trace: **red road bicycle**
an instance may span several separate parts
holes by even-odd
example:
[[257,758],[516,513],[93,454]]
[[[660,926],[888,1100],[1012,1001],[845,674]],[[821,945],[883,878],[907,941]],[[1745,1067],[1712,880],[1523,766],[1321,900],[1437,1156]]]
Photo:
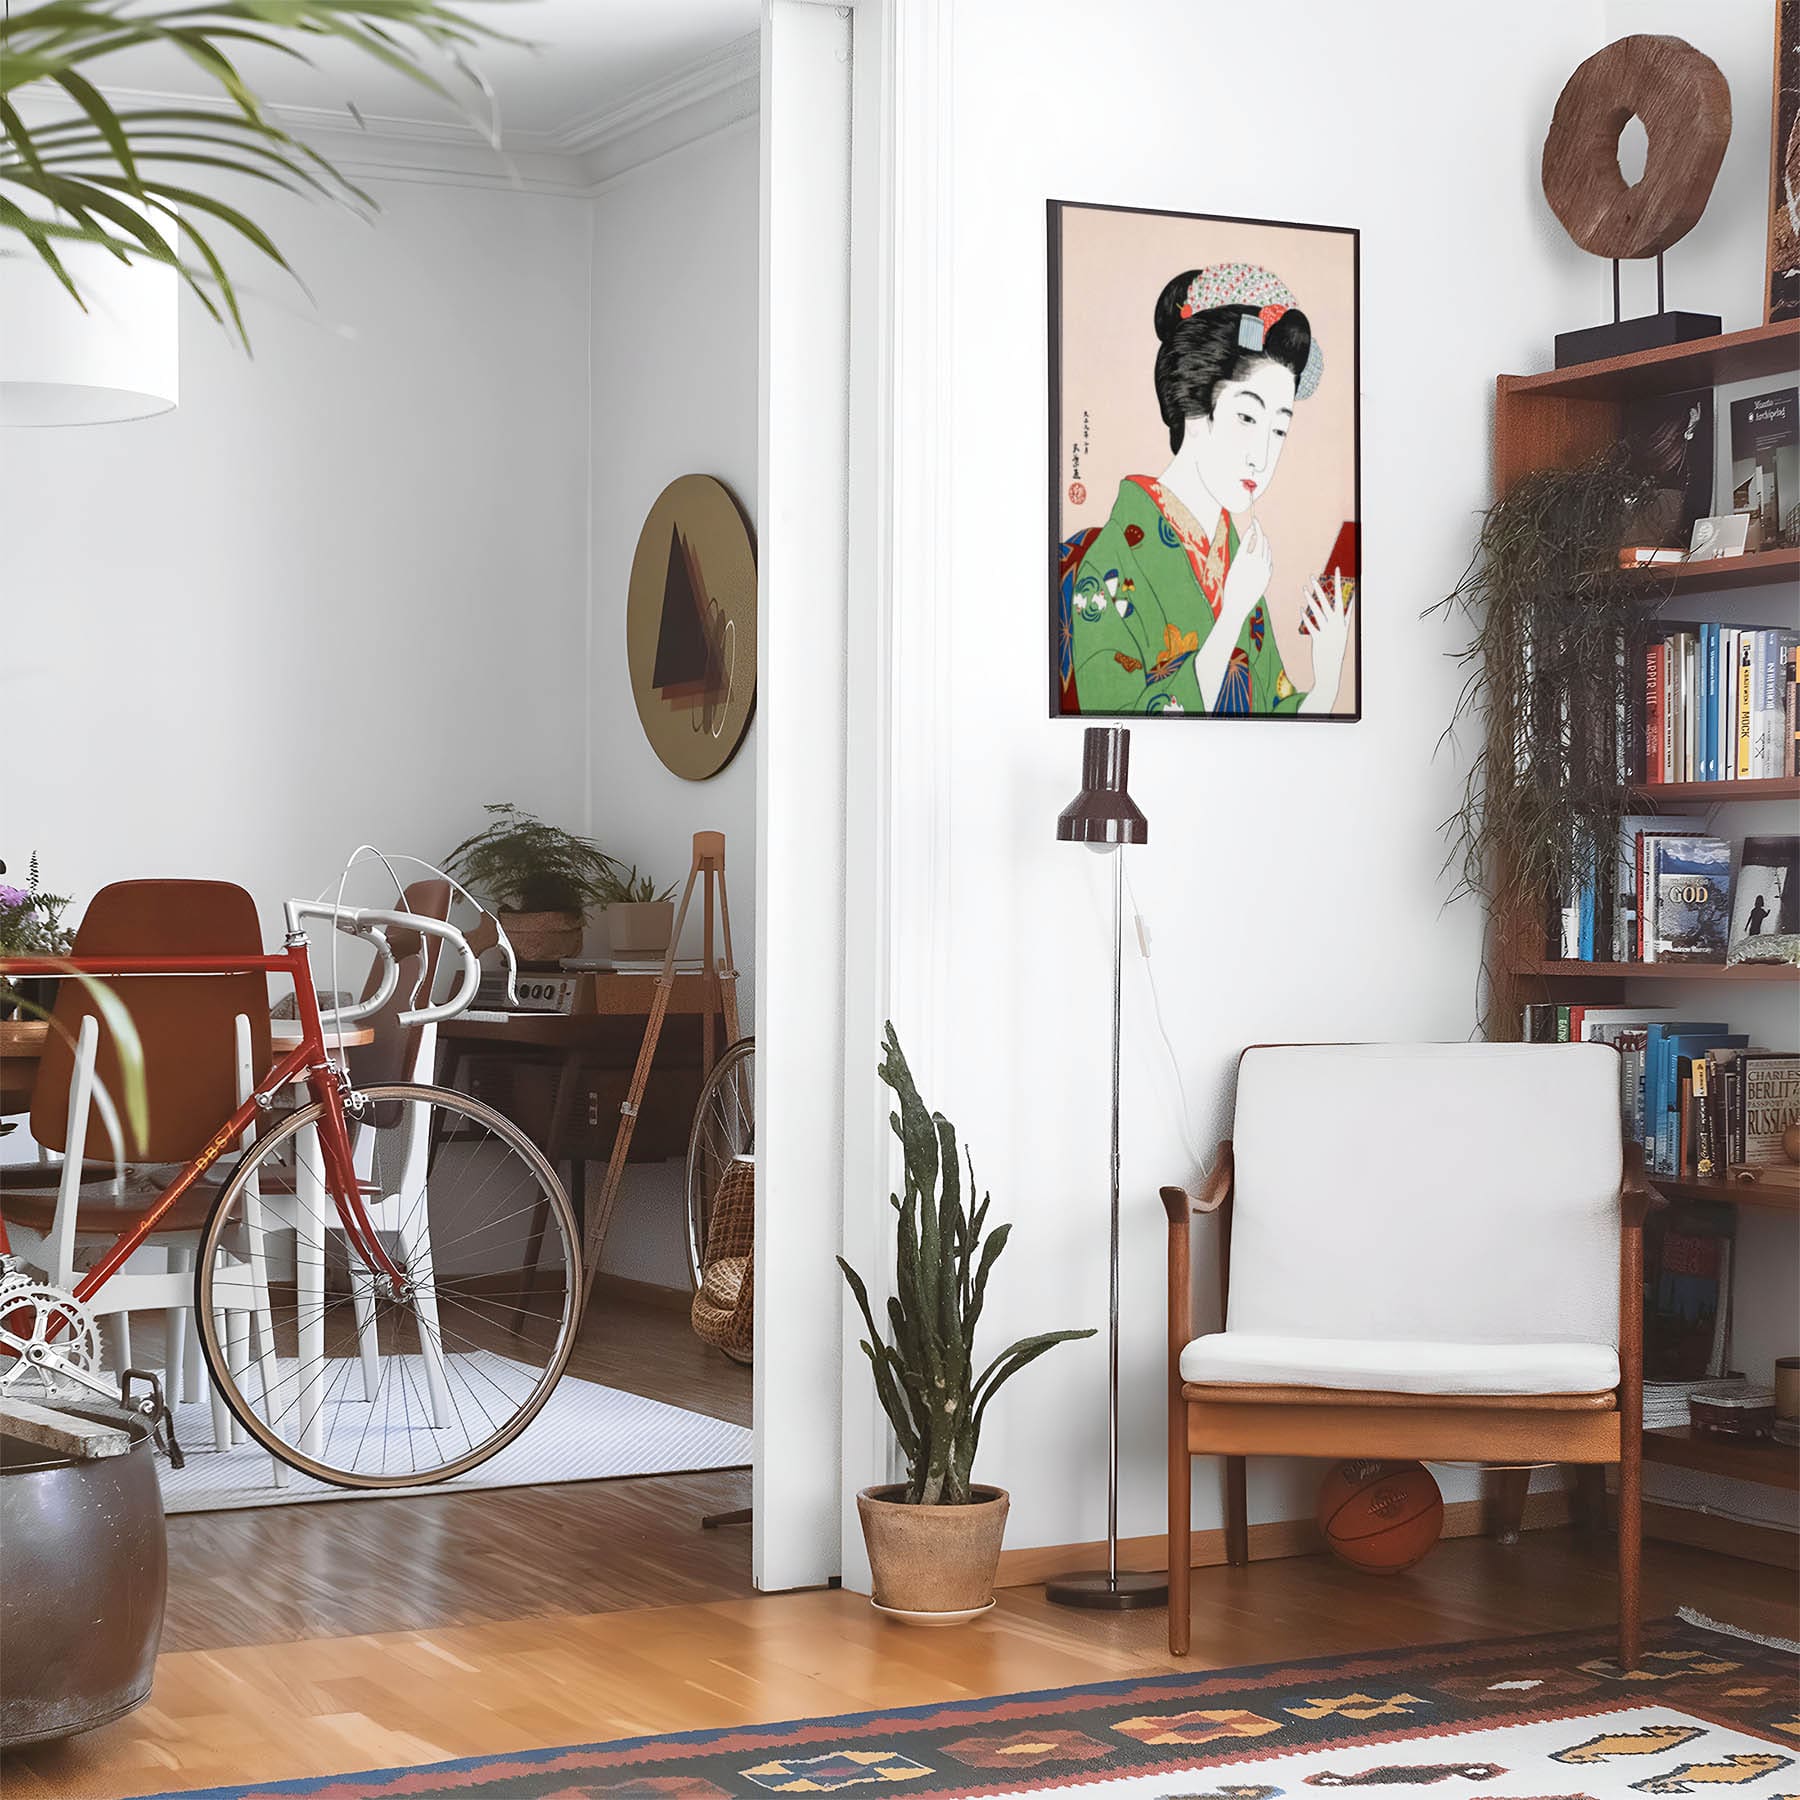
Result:
[[[217,1185],[195,1251],[195,1305],[200,1343],[213,1379],[242,1427],[285,1464],[328,1483],[366,1490],[446,1480],[479,1465],[517,1437],[544,1404],[566,1367],[578,1323],[582,1286],[579,1224],[550,1164],[519,1129],[487,1105],[435,1085],[398,1081],[357,1089],[327,1049],[327,1023],[368,1017],[394,997],[400,933],[435,935],[460,964],[453,994],[398,1013],[401,1026],[431,1023],[467,1008],[479,979],[479,953],[455,926],[419,914],[288,902],[285,947],[271,954],[0,959],[0,974],[102,977],[271,974],[292,979],[301,1035],[189,1162],[167,1171],[150,1205],[68,1292],[37,1280],[12,1251],[0,1213],[0,1391],[27,1397],[32,1386],[71,1383],[116,1397],[121,1385],[98,1374],[98,1333],[85,1302],[115,1276],[179,1203],[216,1186],[210,1175],[254,1126],[260,1128]],[[307,917],[367,940],[383,964],[374,994],[323,1014],[310,971]],[[282,1095],[299,1083],[307,1102],[283,1113]]]

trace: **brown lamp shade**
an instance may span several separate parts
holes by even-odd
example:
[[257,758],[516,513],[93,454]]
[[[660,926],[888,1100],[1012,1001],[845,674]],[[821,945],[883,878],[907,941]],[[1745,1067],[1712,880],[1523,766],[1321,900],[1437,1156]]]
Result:
[[1079,794],[1058,816],[1056,832],[1058,840],[1095,846],[1140,845],[1148,842],[1148,821],[1128,794],[1129,732],[1124,726],[1089,726],[1084,733],[1082,786]]

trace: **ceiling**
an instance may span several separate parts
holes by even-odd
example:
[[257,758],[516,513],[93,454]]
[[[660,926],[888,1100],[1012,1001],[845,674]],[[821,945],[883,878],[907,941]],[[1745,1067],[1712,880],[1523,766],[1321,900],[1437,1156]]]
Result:
[[[553,147],[665,89],[704,79],[707,65],[759,30],[760,0],[460,0],[469,15],[527,43],[490,46],[472,58],[495,92],[504,138],[515,145]],[[273,106],[341,114],[352,102],[373,129],[433,131],[458,124],[467,113],[400,74],[334,41],[323,38],[308,50],[313,66],[270,53],[245,52],[239,67],[255,91]],[[178,52],[121,53],[101,70],[108,90],[208,96],[219,91]],[[446,82],[463,98],[472,92],[452,72]]]

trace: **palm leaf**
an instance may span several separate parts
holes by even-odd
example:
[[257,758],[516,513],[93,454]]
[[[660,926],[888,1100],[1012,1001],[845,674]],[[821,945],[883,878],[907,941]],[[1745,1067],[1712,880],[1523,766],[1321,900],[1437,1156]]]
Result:
[[[482,44],[519,42],[444,0],[158,0],[46,0],[0,15],[0,183],[34,199],[24,205],[0,195],[0,255],[11,238],[39,259],[80,304],[81,284],[58,252],[59,241],[81,241],[132,262],[141,258],[175,267],[216,320],[225,316],[204,290],[216,289],[242,343],[249,342],[230,275],[202,220],[223,226],[288,273],[296,274],[273,241],[249,213],[188,182],[208,170],[374,211],[374,200],[267,114],[236,60],[245,51],[268,51],[308,63],[307,46],[333,39],[442,97],[457,96],[422,60],[436,54],[477,93],[488,92],[463,53]],[[121,52],[151,46],[179,51],[218,89],[227,107],[115,108],[92,66]],[[60,92],[79,116],[30,123],[7,97],[35,83]],[[185,262],[141,208],[173,220],[199,263]],[[180,185],[148,165],[190,172]]]

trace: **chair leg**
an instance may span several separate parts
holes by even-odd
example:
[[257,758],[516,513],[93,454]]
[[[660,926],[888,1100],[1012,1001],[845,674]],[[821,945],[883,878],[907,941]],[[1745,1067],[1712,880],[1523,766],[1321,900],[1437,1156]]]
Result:
[[1522,1526],[1524,1507],[1530,1483],[1531,1472],[1530,1468],[1492,1468],[1487,1471],[1489,1510],[1493,1535],[1502,1545],[1513,1545],[1518,1542]]
[[1573,1515],[1577,1531],[1584,1539],[1596,1540],[1606,1531],[1607,1515],[1604,1465],[1585,1464],[1573,1466]]
[[1185,1447],[1185,1410],[1181,1411],[1179,1427],[1183,1437],[1174,1439],[1175,1425],[1172,1421],[1168,1474],[1168,1643],[1171,1656],[1185,1656],[1189,1651],[1191,1588],[1191,1512],[1192,1460]]
[[1245,1566],[1249,1562],[1247,1503],[1247,1459],[1242,1456],[1229,1456],[1224,1459],[1226,1558],[1231,1566]]
[[[191,1302],[186,1305],[171,1307],[164,1312],[165,1355],[164,1387],[167,1404],[173,1408],[183,1396],[188,1327],[192,1313]],[[167,1251],[167,1265],[171,1275],[192,1271],[194,1252],[184,1246],[171,1246]]]
[[1641,1637],[1641,1458],[1634,1433],[1623,1449],[1619,1469],[1617,1504],[1617,1541],[1619,1608],[1619,1664],[1625,1671],[1635,1668],[1639,1662]]

